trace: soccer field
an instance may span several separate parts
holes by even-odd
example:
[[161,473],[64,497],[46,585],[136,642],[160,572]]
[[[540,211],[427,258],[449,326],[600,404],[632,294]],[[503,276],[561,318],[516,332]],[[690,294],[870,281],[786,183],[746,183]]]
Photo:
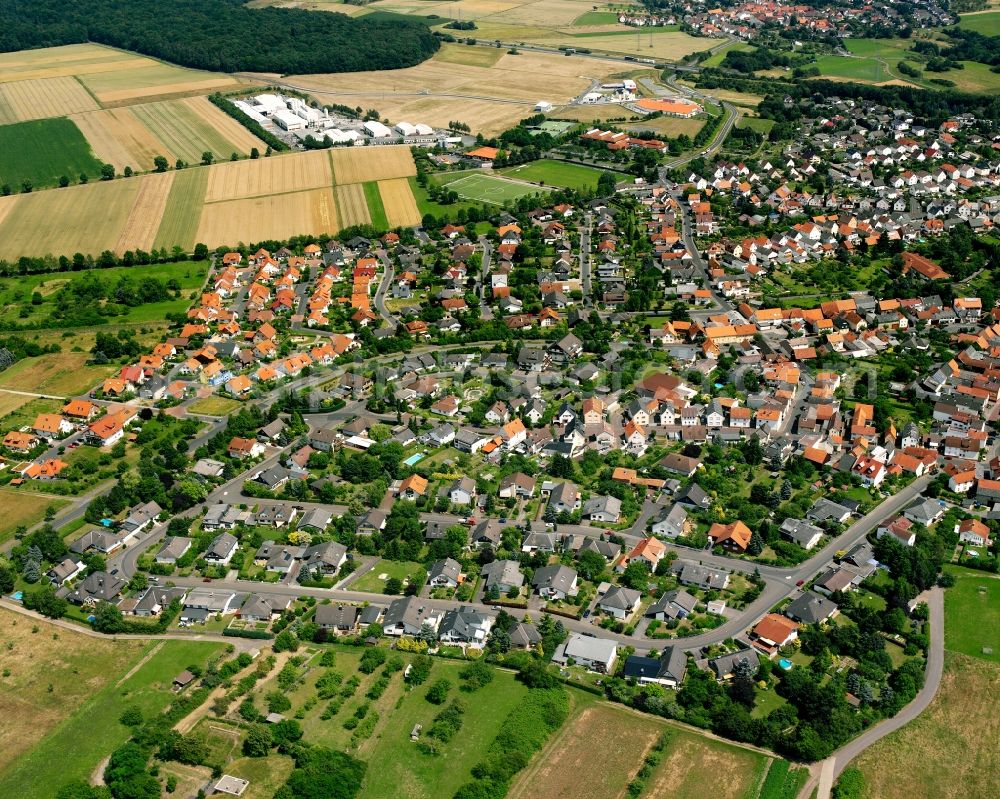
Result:
[[448,188],[458,193],[461,198],[500,205],[513,201],[523,196],[546,192],[546,190],[533,185],[490,175],[470,174],[458,178],[447,183]]

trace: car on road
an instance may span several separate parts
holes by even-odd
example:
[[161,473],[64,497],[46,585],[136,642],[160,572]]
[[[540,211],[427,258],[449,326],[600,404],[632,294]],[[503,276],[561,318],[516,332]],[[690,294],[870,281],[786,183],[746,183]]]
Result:
[[799,587],[803,586],[805,582],[805,580],[801,579],[796,582],[796,586]]
[[203,579],[203,583],[208,583],[212,582],[212,578],[208,577],[204,577]]

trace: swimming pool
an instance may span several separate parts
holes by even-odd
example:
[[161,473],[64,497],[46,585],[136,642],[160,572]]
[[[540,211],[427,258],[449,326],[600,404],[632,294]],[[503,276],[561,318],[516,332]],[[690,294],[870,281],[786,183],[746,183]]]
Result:
[[789,659],[783,658],[778,661],[779,666],[784,670],[788,671],[792,668],[794,664]]
[[413,466],[425,457],[427,453],[415,453],[403,461],[404,465]]

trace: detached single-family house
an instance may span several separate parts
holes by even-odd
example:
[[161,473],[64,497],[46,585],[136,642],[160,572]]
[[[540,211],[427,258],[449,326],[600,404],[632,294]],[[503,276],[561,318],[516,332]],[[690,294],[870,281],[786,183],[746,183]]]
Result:
[[577,633],[572,633],[567,640],[557,648],[553,657],[553,661],[562,665],[576,664],[593,671],[606,674],[612,672],[617,658],[617,646],[615,641],[585,635]]
[[597,606],[601,611],[617,619],[622,620],[629,618],[639,606],[642,596],[639,591],[634,590],[616,585],[612,585],[598,601]]
[[435,561],[430,567],[428,573],[428,582],[431,587],[455,588],[459,585],[461,578],[461,565],[455,560],[451,558]]
[[674,688],[682,682],[687,670],[687,655],[680,646],[668,646],[663,649],[658,658],[631,655],[627,658],[621,673],[624,678],[636,680],[640,684],[658,684],[670,688]]
[[532,584],[540,596],[550,599],[563,600],[568,596],[575,596],[578,589],[577,585],[578,577],[576,571],[566,566],[559,564],[554,564],[537,569],[534,574]]

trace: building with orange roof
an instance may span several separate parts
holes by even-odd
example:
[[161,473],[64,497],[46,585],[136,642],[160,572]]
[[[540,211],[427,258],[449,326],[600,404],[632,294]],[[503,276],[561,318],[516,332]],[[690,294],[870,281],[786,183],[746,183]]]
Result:
[[657,566],[667,552],[667,547],[658,539],[654,537],[647,537],[638,542],[634,548],[622,558],[618,565],[617,570],[621,572],[633,562],[641,562],[648,566],[651,572],[655,570]]
[[10,450],[18,452],[27,452],[34,448],[38,443],[38,438],[32,434],[18,431],[9,431],[5,436],[3,442],[3,446]]
[[797,638],[798,624],[785,616],[775,613],[767,614],[752,630],[751,637],[754,646],[770,655]]
[[55,478],[70,465],[58,458],[54,458],[38,463],[33,463],[27,466],[20,474],[29,479],[47,480]]
[[397,495],[402,499],[416,500],[416,498],[425,494],[428,486],[428,480],[419,474],[412,474],[406,478],[400,483]]
[[37,416],[31,428],[36,435],[46,438],[52,438],[72,432],[74,428],[71,422],[59,414],[43,413]]
[[499,156],[500,152],[499,148],[483,146],[465,153],[466,157],[479,161],[486,162],[492,162]]
[[742,553],[746,551],[753,534],[743,522],[739,520],[729,524],[714,523],[709,530],[708,535],[714,546],[721,546],[729,550]]
[[662,99],[644,98],[637,101],[636,105],[641,109],[652,112],[659,112],[671,116],[686,118],[690,118],[703,111],[702,106],[691,101],[681,98]]
[[63,406],[62,411],[63,415],[86,420],[97,414],[101,408],[97,405],[87,400],[77,399],[73,399]]

